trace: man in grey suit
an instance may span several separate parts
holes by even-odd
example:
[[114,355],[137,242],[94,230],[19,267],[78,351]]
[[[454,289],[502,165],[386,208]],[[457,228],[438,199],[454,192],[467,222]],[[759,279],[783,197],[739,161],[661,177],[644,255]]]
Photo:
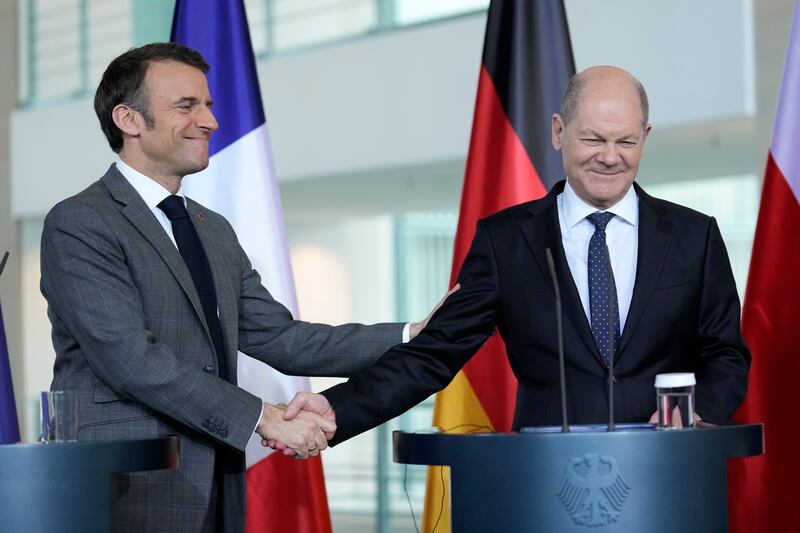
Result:
[[[237,351],[241,351],[287,374],[341,376],[363,369],[403,337],[403,324],[329,326],[298,321],[264,289],[227,220],[182,195],[181,179],[208,166],[208,138],[217,128],[205,75],[209,67],[200,54],[179,44],[161,43],[130,50],[110,63],[95,95],[95,109],[110,146],[120,156],[101,179],[82,192],[56,205],[45,219],[41,253],[41,289],[47,301],[56,356],[52,389],[79,392],[79,440],[141,439],[176,434],[180,436],[180,468],[125,476],[114,503],[120,531],[244,531],[245,485],[244,449],[252,434],[289,443],[301,457],[318,454],[335,428],[333,420],[310,412],[294,421],[284,421],[282,408],[268,404],[236,385]],[[424,323],[409,325],[413,337]]]

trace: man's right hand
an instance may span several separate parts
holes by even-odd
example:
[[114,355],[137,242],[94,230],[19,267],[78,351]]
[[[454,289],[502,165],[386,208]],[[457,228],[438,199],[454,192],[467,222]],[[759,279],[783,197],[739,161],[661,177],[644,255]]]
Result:
[[[312,412],[324,417],[335,424],[336,418],[335,412],[325,396],[315,393],[301,391],[295,394],[286,409],[284,416],[284,420],[292,420],[302,412]],[[330,434],[326,433],[327,440],[333,438],[333,431]]]
[[327,440],[335,433],[336,425],[332,419],[309,411],[305,411],[295,414],[291,420],[286,420],[283,408],[263,403],[262,417],[255,431],[265,440],[284,443],[287,449],[291,450],[293,455],[301,460],[310,456],[314,456],[327,447]]
[[[297,393],[288,406],[280,404],[279,407],[286,408],[283,415],[285,420],[292,420],[299,416],[314,413],[323,417],[335,424],[336,416],[334,411],[325,397],[319,394],[301,391]],[[262,445],[267,446],[281,452],[285,455],[294,455],[293,451],[288,444],[277,439],[262,439]],[[328,441],[333,438],[335,431],[331,432],[325,431],[325,436]]]

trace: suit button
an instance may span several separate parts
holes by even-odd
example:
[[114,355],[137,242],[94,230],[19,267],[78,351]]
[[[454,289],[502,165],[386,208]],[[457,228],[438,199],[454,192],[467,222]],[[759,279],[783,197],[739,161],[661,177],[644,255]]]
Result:
[[215,370],[214,367],[210,366],[207,366],[203,368],[203,371],[206,373],[213,374]]

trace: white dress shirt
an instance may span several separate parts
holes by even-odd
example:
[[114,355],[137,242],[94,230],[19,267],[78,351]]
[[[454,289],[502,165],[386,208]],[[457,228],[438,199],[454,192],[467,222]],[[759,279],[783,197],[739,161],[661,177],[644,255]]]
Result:
[[[623,198],[607,210],[615,215],[609,222],[606,228],[606,237],[617,293],[620,323],[620,334],[624,329],[632,298],[635,281],[638,251],[639,200],[632,185]],[[584,202],[571,187],[568,180],[563,191],[557,198],[558,218],[567,261],[587,318],[591,325],[591,320],[588,281],[588,246],[596,227],[585,217],[600,210]]]
[[[158,206],[158,204],[173,193],[154,180],[134,169],[119,158],[116,163],[116,168],[126,179],[142,198],[163,228],[175,246],[177,246],[172,229],[172,224],[167,216]],[[182,198],[185,207],[186,201],[181,184],[176,194]]]

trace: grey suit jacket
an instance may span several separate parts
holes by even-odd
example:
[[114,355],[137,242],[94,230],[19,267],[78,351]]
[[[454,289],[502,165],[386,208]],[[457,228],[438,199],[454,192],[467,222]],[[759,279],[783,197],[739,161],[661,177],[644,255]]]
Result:
[[303,375],[347,375],[372,364],[383,351],[401,340],[401,324],[327,326],[293,320],[287,309],[270,297],[240,246],[232,228],[224,218],[189,199],[187,208],[205,249],[213,273],[231,383],[218,378],[216,356],[196,290],[180,254],[140,196],[113,165],[104,176],[81,193],[56,205],[45,219],[41,248],[41,291],[46,298],[56,356],[52,389],[79,391],[79,440],[105,440],[151,438],[172,434],[181,436],[179,469],[128,475],[119,486],[115,510],[126,531],[200,532],[211,523],[208,512],[215,461],[223,461],[226,474],[221,492],[226,531],[244,531],[245,501],[243,452],[262,408],[260,399],[236,386],[237,349],[285,373]]

